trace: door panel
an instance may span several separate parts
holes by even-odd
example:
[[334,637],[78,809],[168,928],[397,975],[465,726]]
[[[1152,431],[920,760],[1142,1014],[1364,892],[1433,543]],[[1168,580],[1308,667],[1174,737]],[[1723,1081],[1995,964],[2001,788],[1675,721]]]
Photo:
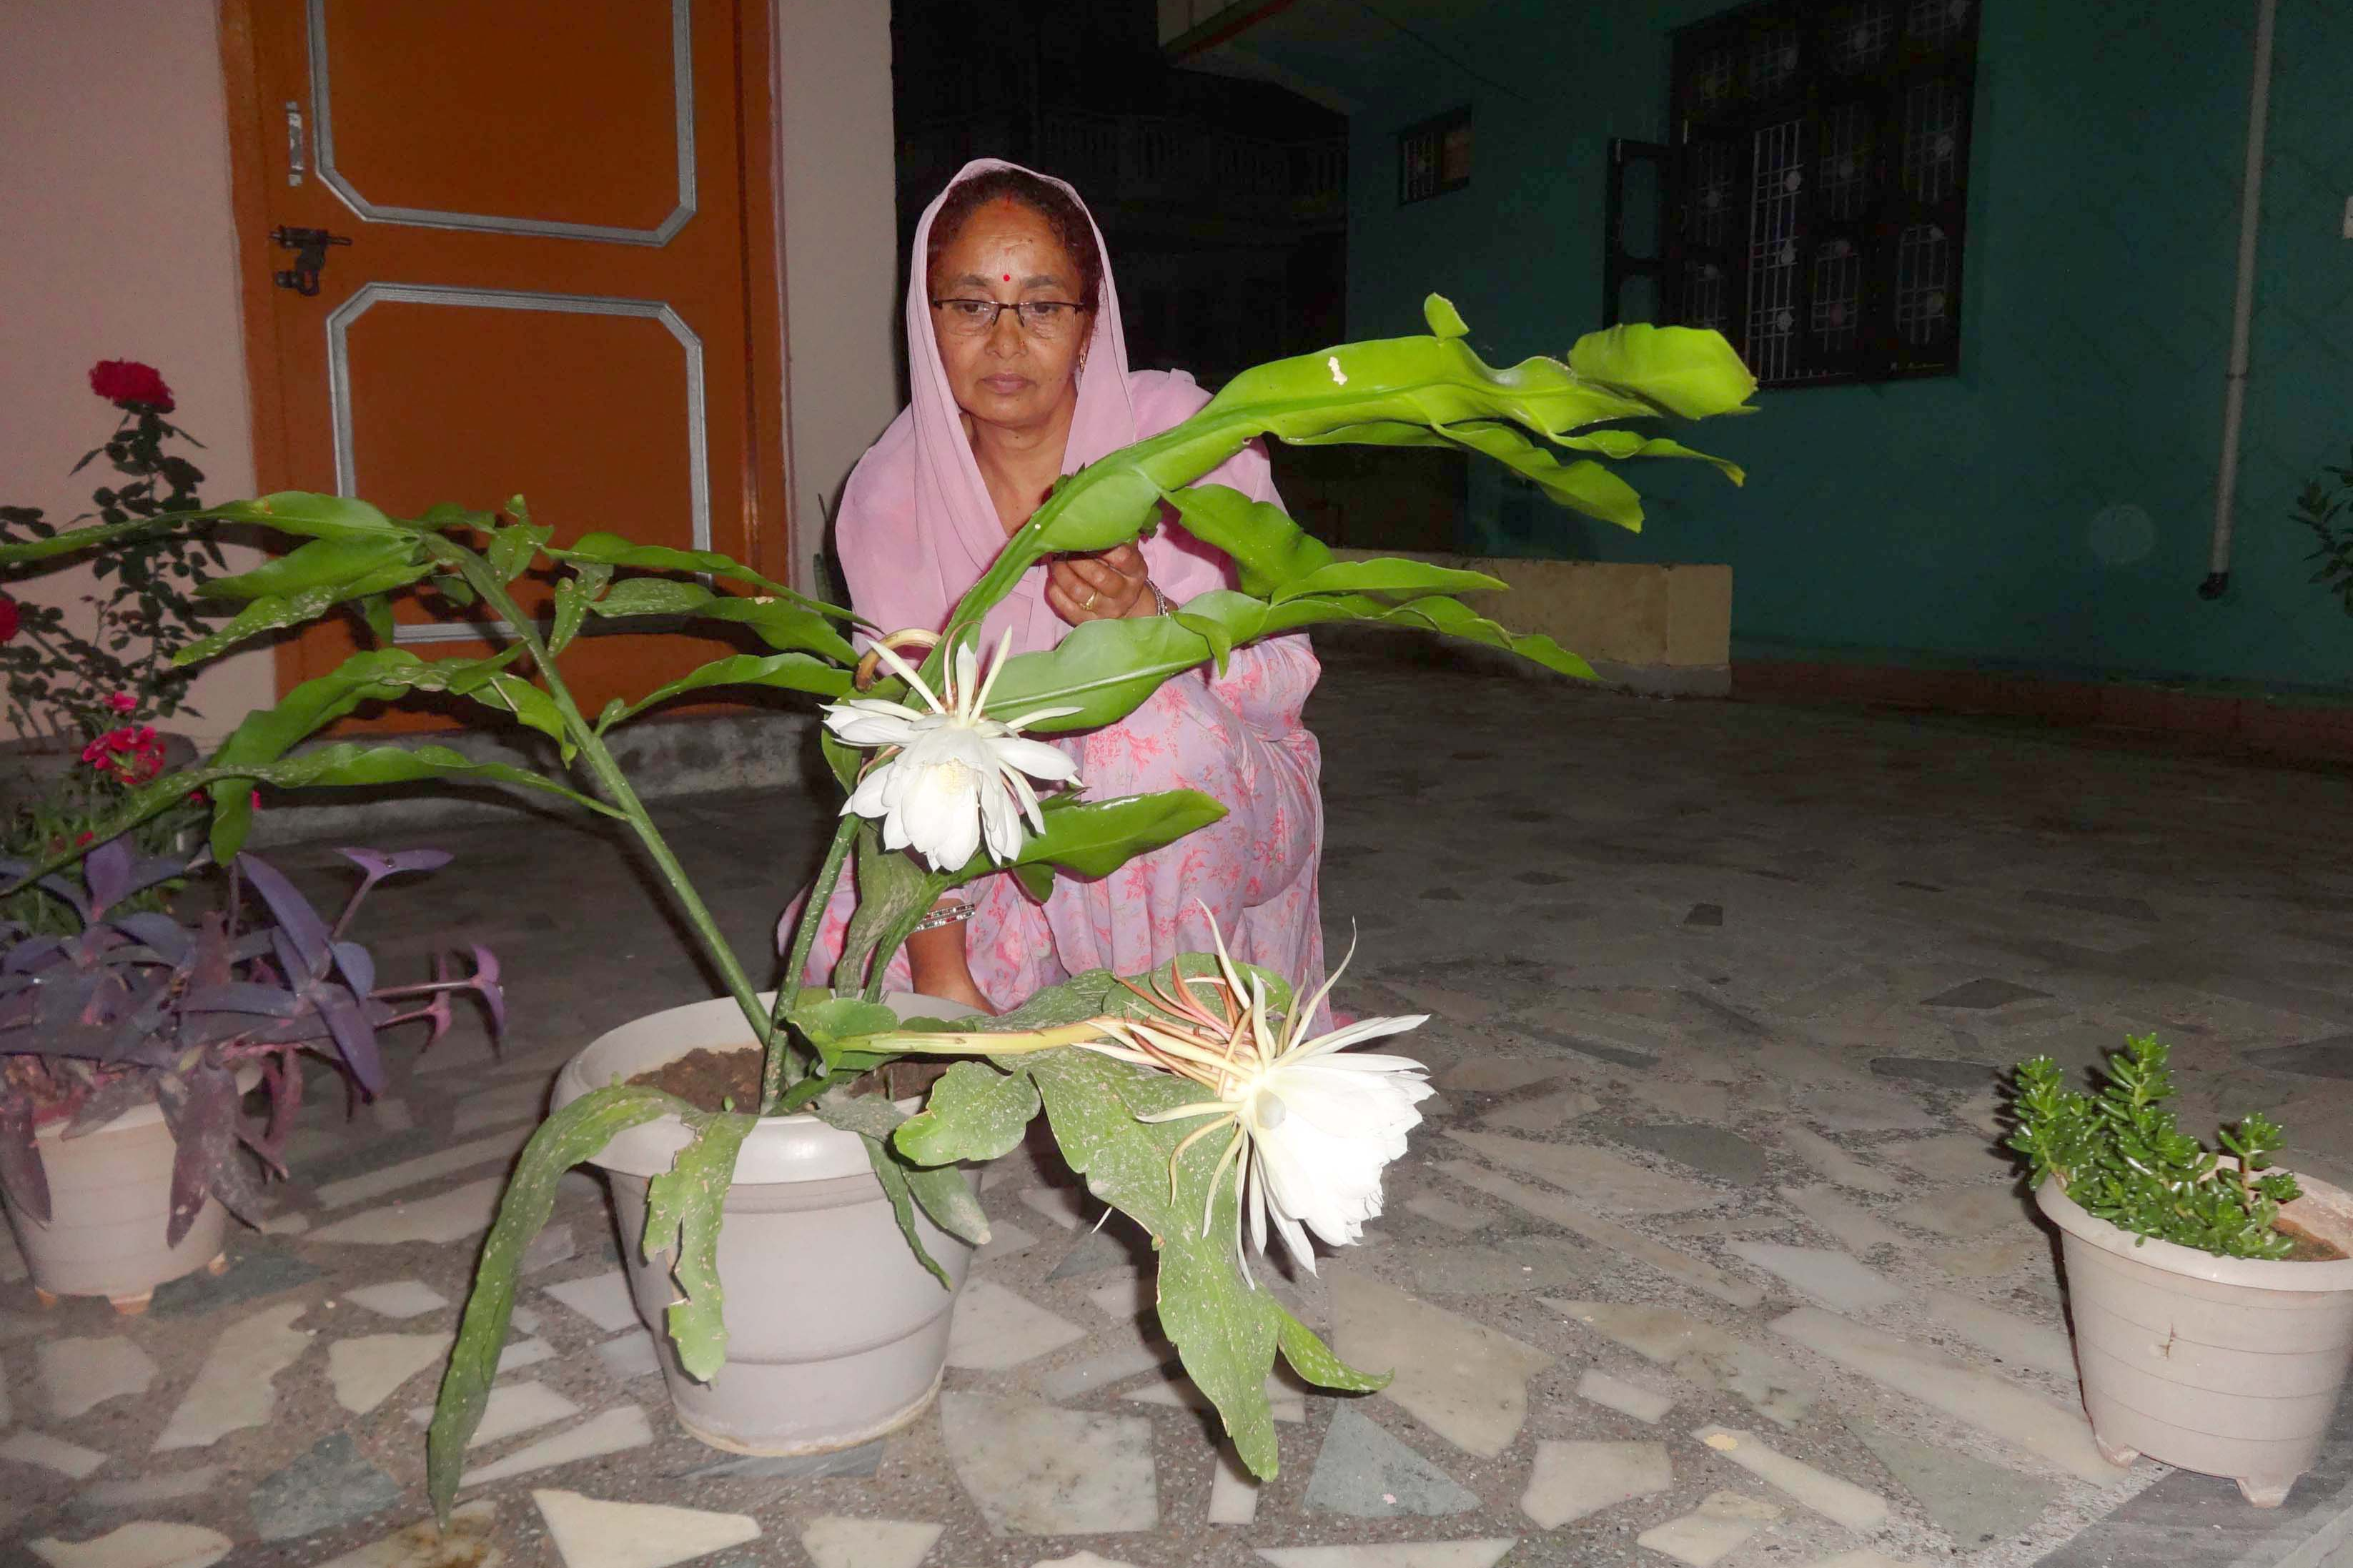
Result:
[[[259,138],[263,226],[323,228],[352,242],[328,249],[316,297],[268,289],[268,330],[254,332],[256,379],[271,375],[284,430],[276,463],[262,453],[267,485],[362,495],[406,514],[440,500],[493,508],[520,492],[559,542],[607,528],[646,542],[784,560],[784,518],[762,519],[761,492],[782,500],[780,440],[761,437],[759,410],[781,404],[780,385],[755,395],[750,341],[766,321],[755,287],[767,254],[745,217],[766,159],[746,142],[746,126],[765,123],[763,63],[744,69],[743,0],[248,0],[259,118],[299,111],[308,147]],[[625,639],[584,636],[564,658],[563,675],[589,712],[734,648],[712,638],[633,635]],[[431,655],[488,652],[498,634],[486,619],[438,626],[414,595],[395,606],[398,642]],[[281,659],[281,685],[324,673],[367,637],[354,616],[303,631]],[[248,266],[287,268],[291,253],[267,243],[248,245]],[[527,580],[517,588],[527,610],[545,603],[548,585]],[[414,728],[416,715],[377,715],[364,724]]]

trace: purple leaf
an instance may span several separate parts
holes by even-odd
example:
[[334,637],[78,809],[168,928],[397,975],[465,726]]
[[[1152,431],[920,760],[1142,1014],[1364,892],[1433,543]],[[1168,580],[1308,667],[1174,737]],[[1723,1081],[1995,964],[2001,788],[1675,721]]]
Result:
[[120,1115],[154,1098],[154,1083],[142,1073],[114,1078],[100,1084],[84,1101],[60,1136],[69,1140],[82,1137],[108,1124]]
[[302,962],[295,972],[317,978],[324,976],[330,963],[330,932],[314,910],[280,872],[250,854],[239,854],[235,862],[263,900]]
[[41,878],[37,885],[58,898],[73,909],[85,925],[97,917],[89,899],[85,897],[83,890],[61,877],[51,875]]
[[176,965],[184,962],[193,949],[194,940],[188,931],[167,915],[157,911],[139,911],[113,918],[111,924],[152,950],[164,961]]
[[52,961],[60,953],[63,944],[61,938],[45,935],[30,938],[10,949],[5,956],[0,956],[0,973],[10,973],[26,972],[43,964],[44,961]]
[[357,942],[343,941],[334,942],[332,948],[336,966],[355,995],[364,998],[375,989],[375,968],[371,955]]
[[336,851],[361,868],[365,878],[352,900],[354,905],[379,881],[388,877],[407,872],[434,870],[449,863],[453,857],[448,852],[437,849],[424,849],[389,853],[360,847],[344,847]]
[[355,997],[340,987],[326,984],[318,988],[316,999],[343,1059],[364,1090],[371,1097],[382,1090],[386,1082],[374,1030]]
[[502,1037],[505,1025],[503,991],[501,983],[501,967],[495,952],[481,944],[470,944],[477,969],[469,984],[480,993],[491,1016],[495,1036]]
[[11,1205],[45,1226],[51,1218],[50,1198],[45,1173],[34,1137],[33,1110],[29,1097],[17,1091],[0,1095],[0,1184]]
[[165,1074],[159,1084],[159,1102],[176,1143],[166,1245],[178,1246],[216,1188],[234,1188],[243,1173],[235,1168],[239,1098],[233,1075],[224,1068],[206,1066],[185,1076]]
[[127,833],[108,840],[91,849],[82,860],[82,875],[88,889],[89,902],[84,918],[94,918],[132,891],[132,849]]
[[234,982],[188,991],[182,1005],[183,1010],[189,1013],[233,1012],[284,1018],[295,1017],[302,1009],[302,1001],[291,993],[277,987],[248,982]]
[[323,971],[314,975],[303,962],[290,936],[280,926],[270,929],[271,944],[287,984],[299,990],[303,988],[306,982],[322,977]]

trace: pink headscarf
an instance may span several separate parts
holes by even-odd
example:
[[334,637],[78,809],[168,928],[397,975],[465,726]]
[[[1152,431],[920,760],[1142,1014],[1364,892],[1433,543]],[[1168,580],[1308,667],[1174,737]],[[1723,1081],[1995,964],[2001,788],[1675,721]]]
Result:
[[[1016,165],[991,158],[969,162],[925,211],[913,237],[905,308],[911,401],[849,476],[837,518],[838,546],[857,610],[883,630],[942,628],[955,603],[1002,550],[1007,537],[966,438],[934,336],[926,264],[930,227],[949,190],[968,178]],[[1104,273],[1061,470],[1065,473],[1180,422],[1208,402],[1208,395],[1183,373],[1131,373],[1108,252],[1094,228]],[[1141,545],[1155,584],[1172,602],[1230,584],[1225,558],[1183,532],[1166,506],[1162,529]],[[1070,628],[1045,601],[1046,568],[1033,568],[984,622],[982,647],[988,653],[1009,629],[1016,652],[1052,647]],[[1274,499],[1265,458],[1255,445],[1207,478],[1264,500]],[[1038,175],[1072,195],[1066,183]]]

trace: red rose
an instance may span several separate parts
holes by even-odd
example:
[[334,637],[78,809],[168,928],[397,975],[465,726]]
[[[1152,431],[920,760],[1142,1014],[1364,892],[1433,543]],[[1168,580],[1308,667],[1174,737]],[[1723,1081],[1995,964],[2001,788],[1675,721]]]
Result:
[[90,387],[98,395],[119,405],[137,404],[151,406],[160,413],[171,413],[175,405],[171,391],[155,368],[135,361],[103,361],[93,366],[90,374]]
[[5,595],[0,595],[0,644],[12,640],[20,628],[21,617],[17,605],[14,599]]

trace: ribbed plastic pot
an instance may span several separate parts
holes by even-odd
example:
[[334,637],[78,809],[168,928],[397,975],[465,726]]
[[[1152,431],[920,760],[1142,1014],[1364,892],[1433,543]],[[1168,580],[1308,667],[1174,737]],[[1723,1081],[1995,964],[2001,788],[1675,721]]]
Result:
[[[623,1131],[594,1162],[610,1179],[635,1305],[659,1343],[665,1379],[681,1426],[702,1442],[730,1452],[766,1456],[819,1454],[858,1446],[909,1423],[932,1403],[941,1381],[955,1296],[965,1279],[973,1249],[915,1212],[919,1237],[955,1285],[947,1289],[914,1259],[858,1137],[805,1115],[764,1119],[744,1140],[725,1204],[718,1253],[728,1356],[711,1383],[697,1382],[680,1364],[665,1327],[665,1308],[677,1298],[667,1251],[646,1262],[639,1248],[649,1178],[666,1172],[690,1135],[681,1119],[670,1115]],[[564,1068],[553,1094],[558,1108],[596,1087],[626,1080],[700,1048],[723,1051],[746,1046],[750,1033],[734,1001],[723,998],[653,1014],[599,1037]],[[954,1016],[965,1008],[913,995],[890,997],[903,1016]]]
[[[104,1296],[124,1314],[143,1310],[156,1287],[205,1268],[223,1268],[227,1211],[209,1197],[177,1246],[165,1244],[176,1142],[157,1105],[150,1101],[78,1138],[63,1138],[64,1122],[38,1128],[36,1141],[49,1192],[51,1215],[46,1225],[8,1205],[8,1220],[34,1285],[46,1300],[69,1296]],[[249,1089],[259,1079],[258,1068],[240,1070],[239,1086]]]
[[[2103,1454],[2121,1465],[2143,1454],[2180,1468],[2235,1479],[2250,1503],[2275,1508],[2314,1460],[2331,1421],[2353,1352],[2353,1259],[2310,1262],[2224,1258],[2128,1232],[2085,1212],[2051,1179],[2036,1192],[2040,1209],[2060,1228],[2079,1374],[2086,1410]],[[2353,1194],[2299,1174],[2305,1195],[2282,1212],[2307,1231],[2353,1255]]]

